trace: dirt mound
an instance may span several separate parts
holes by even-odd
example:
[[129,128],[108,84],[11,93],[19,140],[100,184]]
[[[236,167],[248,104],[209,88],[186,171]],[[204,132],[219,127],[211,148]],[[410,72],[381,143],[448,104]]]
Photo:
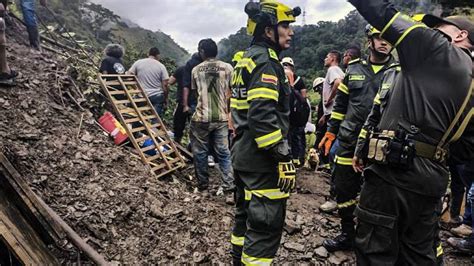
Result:
[[[219,183],[217,171],[213,175],[213,185],[209,194],[194,194],[188,177],[192,172],[192,168],[161,181],[153,177],[129,147],[116,147],[95,123],[96,114],[80,109],[70,95],[75,89],[68,77],[67,64],[51,53],[39,54],[25,46],[26,36],[17,29],[9,30],[9,37],[8,59],[13,69],[19,70],[18,86],[11,88],[0,87],[0,146],[20,173],[27,178],[37,193],[90,244],[109,261],[126,264],[189,263],[230,263],[230,234],[233,218],[233,207],[225,204],[225,199],[213,195]],[[338,229],[336,216],[319,213],[318,206],[324,202],[328,190],[327,179],[310,172],[303,172],[299,180],[300,192],[291,197],[288,207],[287,223],[277,262],[302,263],[354,263],[354,255],[348,252],[327,253],[321,245],[324,238],[337,235]],[[63,263],[75,263],[78,259],[75,251],[70,244],[64,246],[60,256]]]

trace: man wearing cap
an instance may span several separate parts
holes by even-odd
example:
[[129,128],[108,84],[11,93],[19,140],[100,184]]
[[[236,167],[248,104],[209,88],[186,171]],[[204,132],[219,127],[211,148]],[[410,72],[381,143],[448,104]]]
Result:
[[436,265],[436,255],[433,249],[433,240],[437,219],[435,211],[440,198],[445,193],[449,177],[448,170],[445,163],[449,148],[451,156],[461,160],[472,159],[474,151],[473,126],[468,113],[472,108],[472,59],[471,54],[474,44],[474,24],[464,17],[451,17],[445,20],[431,16],[425,16],[422,22],[436,29],[434,30],[397,11],[393,5],[386,0],[349,0],[370,24],[381,30],[381,37],[394,45],[399,55],[401,71],[393,86],[390,98],[380,119],[375,133],[369,141],[369,158],[371,146],[375,155],[371,163],[364,171],[365,181],[355,213],[359,221],[355,242],[358,265]]

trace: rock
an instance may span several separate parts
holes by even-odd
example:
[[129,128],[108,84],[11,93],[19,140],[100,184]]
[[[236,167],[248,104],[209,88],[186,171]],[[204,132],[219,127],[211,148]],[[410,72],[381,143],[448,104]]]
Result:
[[284,247],[290,250],[292,250],[300,252],[304,252],[305,246],[301,244],[294,242],[288,242],[284,244]]
[[206,258],[207,257],[203,254],[199,252],[194,252],[193,255],[193,262],[195,263],[199,263],[203,262]]
[[338,251],[333,253],[332,253],[329,258],[329,262],[336,265],[340,265],[346,261],[350,259],[349,258],[344,252]]
[[288,220],[287,218],[284,228],[284,229],[288,234],[292,235],[296,233],[301,231],[301,226],[297,224],[297,223],[292,220]]
[[86,142],[89,143],[93,141],[95,139],[86,131],[85,131],[82,136],[81,139],[81,140]]
[[322,246],[318,248],[314,251],[318,257],[325,258],[327,258],[329,255],[328,251]]
[[26,122],[31,125],[35,125],[36,123],[36,119],[35,119],[29,115],[25,113],[23,113],[23,116]]

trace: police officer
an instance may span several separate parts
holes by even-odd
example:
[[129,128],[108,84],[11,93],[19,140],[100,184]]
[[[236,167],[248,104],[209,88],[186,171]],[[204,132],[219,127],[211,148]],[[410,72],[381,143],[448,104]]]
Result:
[[290,25],[301,12],[299,8],[292,9],[276,1],[261,1],[260,3],[248,2],[244,10],[249,16],[247,28],[248,33],[254,37],[251,45],[234,69],[232,85],[231,111],[236,133],[232,154],[232,159],[236,185],[236,202],[235,223],[231,237],[233,262],[237,265],[241,263],[255,265],[270,265],[278,249],[285,219],[286,202],[290,191],[295,185],[295,169],[292,163],[288,144],[286,140],[289,126],[289,99],[290,89],[278,56],[281,51],[289,48],[293,33]]
[[[377,126],[379,132],[384,136],[384,140],[376,136],[369,140],[369,158],[371,147],[378,152],[378,144],[388,140],[387,149],[364,170],[365,181],[355,213],[359,222],[355,243],[358,263],[362,265],[396,264],[421,265],[435,265],[436,257],[433,247],[434,230],[436,229],[436,210],[439,200],[446,190],[448,179],[448,170],[445,164],[447,148],[451,141],[458,139],[464,128],[468,127],[466,133],[472,133],[472,126],[466,118],[466,112],[472,110],[471,96],[472,92],[472,63],[471,52],[474,46],[474,24],[462,16],[444,19],[427,16],[425,24],[436,25],[437,30],[432,30],[397,11],[388,1],[376,0],[349,0],[359,11],[364,18],[375,27],[382,29],[381,36],[395,46],[400,58],[401,72],[395,82],[388,102]],[[456,142],[465,144],[456,150],[456,155],[465,158],[471,157],[474,151],[472,135],[465,135]]]
[[326,155],[332,143],[337,137],[339,145],[336,151],[334,174],[336,198],[339,214],[341,218],[342,233],[333,239],[328,239],[323,242],[323,246],[330,252],[339,250],[352,249],[355,236],[355,224],[353,214],[356,204],[356,197],[360,190],[361,175],[352,169],[352,160],[357,142],[358,135],[369,113],[381,79],[384,72],[394,61],[390,53],[392,49],[390,44],[380,37],[380,32],[368,24],[366,29],[370,54],[368,60],[357,59],[350,62],[343,81],[338,88],[335,105],[328,123],[328,129],[319,146],[320,150],[324,145]]

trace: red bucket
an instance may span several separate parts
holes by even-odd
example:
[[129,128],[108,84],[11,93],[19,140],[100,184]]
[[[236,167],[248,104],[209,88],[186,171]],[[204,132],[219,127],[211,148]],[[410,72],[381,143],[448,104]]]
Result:
[[124,142],[128,137],[124,128],[123,127],[115,118],[110,112],[106,112],[103,116],[99,118],[99,124],[114,138],[114,142],[117,146],[118,145]]

